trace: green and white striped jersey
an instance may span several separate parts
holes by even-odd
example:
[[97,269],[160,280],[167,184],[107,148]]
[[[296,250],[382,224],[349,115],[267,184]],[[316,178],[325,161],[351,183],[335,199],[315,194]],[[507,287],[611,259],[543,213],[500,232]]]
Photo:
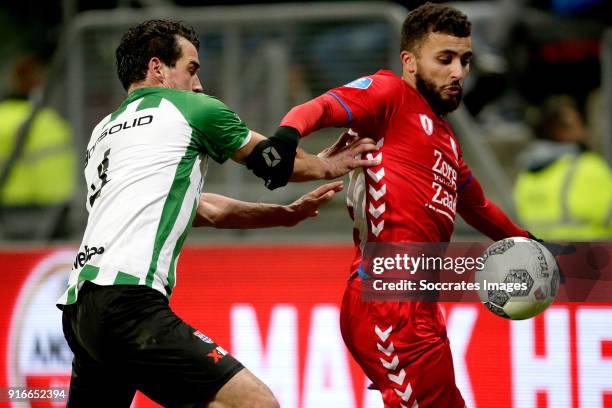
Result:
[[176,266],[179,254],[194,217],[203,184],[208,157],[222,164],[250,140],[250,132],[238,116],[219,100],[208,95],[179,90],[148,87],[134,90],[115,112],[103,119],[95,128],[89,141],[85,159],[85,176],[88,192],[86,205],[89,215],[86,230],[69,278],[67,290],[58,301],[59,304],[73,304],[77,299],[78,291],[85,280],[100,285],[129,284],[150,286],[168,297],[176,283]]

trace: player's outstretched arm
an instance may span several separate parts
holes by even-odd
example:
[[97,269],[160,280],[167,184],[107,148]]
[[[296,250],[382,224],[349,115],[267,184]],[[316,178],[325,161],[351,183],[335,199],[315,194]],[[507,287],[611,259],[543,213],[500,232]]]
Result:
[[319,155],[312,155],[296,147],[299,136],[293,128],[280,127],[272,137],[268,138],[258,133],[251,131],[251,138],[248,143],[236,152],[233,157],[235,161],[243,163],[259,177],[265,180],[266,187],[273,189],[284,186],[289,181],[306,181],[337,178],[358,167],[368,167],[378,165],[379,160],[364,160],[357,157],[362,154],[378,149],[372,139],[358,139],[332,149],[327,149]]
[[221,195],[209,193],[203,193],[200,197],[193,226],[198,227],[205,226],[226,229],[249,229],[282,226],[293,226],[306,219],[318,215],[319,207],[332,199],[336,193],[342,190],[344,184],[340,181],[325,184],[299,198],[291,204],[285,205],[246,202],[237,200]]
[[292,181],[304,181],[322,179],[333,179],[343,176],[352,170],[359,167],[371,167],[381,164],[379,159],[368,160],[360,158],[362,154],[377,150],[374,140],[367,138],[360,139],[349,136],[346,132],[334,144],[317,155],[311,155],[300,149],[298,149],[293,173],[290,179]]
[[482,187],[476,178],[472,178],[459,194],[457,206],[457,211],[467,223],[488,237],[495,241],[505,238],[515,236],[519,236],[528,237],[528,232],[513,223],[507,215],[485,196]]

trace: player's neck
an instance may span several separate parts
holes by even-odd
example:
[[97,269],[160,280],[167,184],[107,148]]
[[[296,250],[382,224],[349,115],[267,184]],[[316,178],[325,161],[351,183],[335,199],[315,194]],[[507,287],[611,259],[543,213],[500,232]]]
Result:
[[407,73],[404,72],[401,78],[412,87],[415,89],[417,89],[416,84],[416,78],[413,74]]
[[151,80],[149,79],[145,79],[145,80],[137,82],[134,83],[130,85],[127,91],[128,95],[135,91],[135,90],[147,87],[161,87],[164,85],[158,81]]

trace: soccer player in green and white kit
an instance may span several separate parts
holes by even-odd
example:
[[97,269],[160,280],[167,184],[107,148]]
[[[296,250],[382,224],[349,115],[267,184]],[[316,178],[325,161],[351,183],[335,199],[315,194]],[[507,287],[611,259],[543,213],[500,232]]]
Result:
[[116,53],[119,78],[129,95],[116,111],[104,118],[94,129],[86,152],[85,176],[89,192],[86,203],[89,214],[86,230],[65,292],[58,302],[63,311],[63,331],[74,356],[68,407],[129,407],[137,389],[164,406],[181,407],[209,406],[220,407],[274,407],[279,406],[269,389],[222,348],[201,332],[186,324],[169,309],[168,300],[176,281],[176,262],[187,233],[192,224],[225,227],[256,227],[293,224],[314,213],[319,205],[330,198],[340,187],[340,183],[323,186],[288,207],[245,203],[220,196],[201,194],[207,157],[221,163],[230,158],[246,164],[272,188],[284,185],[290,178],[295,181],[338,177],[357,167],[376,163],[354,158],[376,148],[370,139],[339,146],[320,158],[296,149],[298,141],[281,130],[269,139],[248,129],[238,116],[217,99],[203,94],[198,75],[198,40],[193,30],[177,23],[153,19],[132,28],[123,37]]

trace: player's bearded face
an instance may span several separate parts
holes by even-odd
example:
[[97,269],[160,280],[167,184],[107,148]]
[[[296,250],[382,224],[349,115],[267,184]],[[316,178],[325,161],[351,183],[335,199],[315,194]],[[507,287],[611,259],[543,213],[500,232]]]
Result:
[[444,115],[455,110],[459,105],[462,99],[463,83],[465,78],[469,72],[470,62],[472,57],[471,42],[471,37],[458,37],[448,34],[432,32],[427,37],[414,55],[416,66],[414,73],[415,85],[419,91],[427,100],[435,113],[439,115]]
[[[462,84],[458,81],[454,81],[449,83],[437,84],[431,79],[418,72],[423,72],[420,68],[416,74],[415,72],[416,86],[418,90],[428,102],[434,112],[439,115],[445,115],[457,109],[462,99]],[[451,90],[456,91],[450,94],[444,91]]]

